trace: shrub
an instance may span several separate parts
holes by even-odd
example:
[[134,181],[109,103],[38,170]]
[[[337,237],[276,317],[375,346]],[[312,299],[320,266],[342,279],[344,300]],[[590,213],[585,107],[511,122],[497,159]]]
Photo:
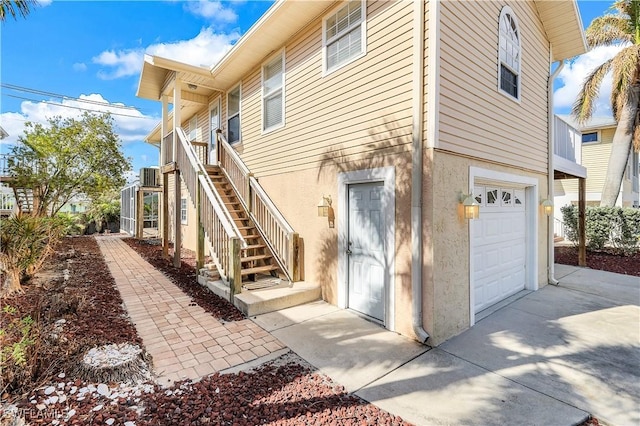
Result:
[[[638,250],[640,242],[640,210],[632,208],[610,207],[588,207],[585,213],[587,246],[593,250],[602,250],[608,247],[616,249],[625,254],[629,254]],[[573,205],[568,205],[561,208],[565,230],[566,237],[575,244],[578,240],[578,207]]]
[[30,216],[31,215],[19,215],[0,221],[0,270],[2,277],[0,284],[0,296],[21,291],[21,279],[29,277],[36,273],[61,236],[64,224],[55,218]]

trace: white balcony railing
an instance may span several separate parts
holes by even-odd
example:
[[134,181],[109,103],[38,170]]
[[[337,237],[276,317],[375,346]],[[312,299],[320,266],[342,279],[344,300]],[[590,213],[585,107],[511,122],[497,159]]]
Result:
[[554,116],[554,154],[572,162],[577,164],[581,164],[582,137],[582,133],[571,125],[557,116]]

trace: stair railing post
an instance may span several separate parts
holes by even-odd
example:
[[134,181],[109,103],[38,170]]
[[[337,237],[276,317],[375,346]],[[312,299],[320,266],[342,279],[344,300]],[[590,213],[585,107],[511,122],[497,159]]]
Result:
[[173,264],[177,269],[181,264],[181,235],[182,231],[181,212],[181,186],[180,171],[177,169],[174,173],[174,191],[175,195],[174,224],[175,237],[174,238],[174,253]]
[[197,234],[196,259],[196,267],[198,273],[204,266],[204,228],[202,222],[201,207],[202,209],[201,188],[201,183],[199,177],[203,172],[198,172],[197,174],[198,178],[196,180],[196,212]]
[[230,299],[233,303],[234,296],[242,292],[241,260],[240,255],[241,249],[240,238],[232,237],[229,242],[230,245],[229,250],[229,275]]
[[218,128],[216,131],[216,162],[218,166],[220,165],[221,153],[221,140],[220,136],[222,133],[222,129]]
[[251,182],[251,178],[254,176],[253,173],[249,173],[246,177],[246,184],[245,191],[246,197],[247,199],[245,201],[248,208],[248,213],[254,213],[253,208],[253,203],[252,190],[250,182]]
[[298,253],[299,249],[299,233],[291,233],[289,236],[289,246],[287,264],[292,281],[295,282],[300,280],[299,259]]

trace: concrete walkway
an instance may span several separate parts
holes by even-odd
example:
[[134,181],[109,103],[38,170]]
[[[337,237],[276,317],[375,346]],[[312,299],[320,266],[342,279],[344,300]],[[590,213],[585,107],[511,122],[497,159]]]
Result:
[[143,259],[117,236],[104,236],[96,239],[128,312],[148,352],[152,355],[156,372],[160,375],[159,382],[165,386],[182,379],[194,379],[260,359],[275,357],[283,352],[284,345],[258,325],[248,319],[223,324],[195,303],[163,274]]
[[288,351],[284,344],[348,390],[390,412],[418,425],[573,425],[581,422],[591,413],[608,425],[640,425],[640,278],[560,265],[555,266],[560,287],[547,286],[500,309],[481,320],[471,329],[433,349],[383,329],[350,312],[322,302],[316,302],[224,325],[195,304],[162,274],[145,261],[116,236],[96,238],[131,317],[165,384],[185,378],[194,379],[217,371],[228,372],[266,361]]
[[557,273],[561,287],[549,286],[529,294],[481,320],[471,329],[433,349],[424,347],[370,323],[351,313],[320,302],[258,316],[255,321],[305,359],[351,391],[386,410],[418,425],[573,425],[581,422],[591,413],[609,425],[640,425],[640,278],[558,265]]

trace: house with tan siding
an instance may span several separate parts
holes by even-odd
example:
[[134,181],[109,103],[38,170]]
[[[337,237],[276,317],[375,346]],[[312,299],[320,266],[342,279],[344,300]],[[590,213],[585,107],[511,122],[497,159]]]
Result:
[[[611,116],[601,116],[595,117],[580,127],[570,116],[563,116],[558,117],[581,131],[581,164],[588,170],[588,176],[586,180],[586,204],[592,206],[599,206],[608,166],[608,161],[610,156],[613,138],[617,124]],[[622,207],[640,207],[639,174],[639,164],[638,153],[631,150],[618,197],[615,205]],[[562,221],[561,206],[578,204],[578,182],[573,179],[556,181],[554,190],[556,211],[555,215],[558,220]]]
[[[181,247],[195,250],[200,266],[210,257],[208,276],[200,280],[247,312],[271,294],[303,294],[297,303],[319,297],[341,308],[349,309],[386,328],[434,346],[467,329],[501,303],[546,285],[553,277],[550,260],[553,218],[545,215],[541,204],[553,191],[553,122],[551,96],[554,64],[586,51],[579,12],[574,1],[308,1],[277,1],[219,62],[206,69],[154,56],[145,56],[137,96],[161,102],[162,120],[146,140],[159,146],[163,193],[163,242],[175,244],[174,257],[179,260]],[[277,309],[280,302],[264,302],[261,310]]]

